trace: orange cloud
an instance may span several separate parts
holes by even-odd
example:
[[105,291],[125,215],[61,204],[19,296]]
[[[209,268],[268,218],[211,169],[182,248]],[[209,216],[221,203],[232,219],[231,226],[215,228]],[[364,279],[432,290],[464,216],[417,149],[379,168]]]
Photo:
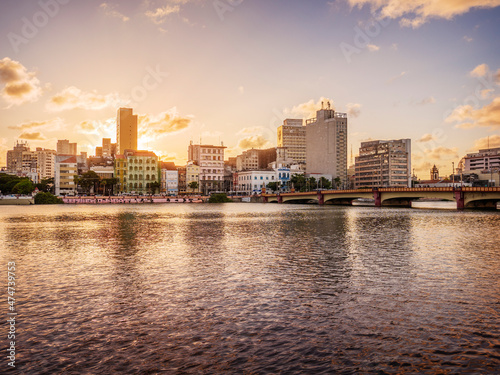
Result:
[[31,129],[42,128],[47,131],[52,131],[61,129],[63,124],[63,120],[59,118],[56,118],[51,120],[37,121],[31,121],[19,124],[20,125],[10,126],[7,128],[25,131]]
[[491,103],[479,109],[475,109],[470,105],[464,105],[456,107],[452,114],[444,121],[449,122],[460,122],[462,123],[455,126],[462,128],[483,127],[489,127],[493,129],[500,128],[500,97],[495,97]]
[[23,132],[19,137],[20,139],[35,140],[46,140],[46,138],[39,132],[31,132],[33,133]]
[[422,142],[422,143],[431,141],[435,140],[435,137],[432,135],[428,133],[426,133],[418,140],[415,142]]
[[476,66],[470,73],[470,75],[473,77],[482,77],[486,76],[487,73],[488,75],[489,69],[489,68],[487,64],[483,64]]
[[5,101],[12,105],[19,105],[28,101],[35,102],[42,94],[42,90],[40,86],[40,81],[36,78],[35,73],[26,71],[27,70],[22,64],[7,57],[5,57],[0,62],[0,81],[6,85],[1,92],[1,95]]
[[188,128],[191,124],[192,120],[191,116],[181,116],[177,113],[175,108],[168,111],[163,112],[155,116],[149,115],[139,115],[138,121],[139,123],[139,133],[141,137],[145,137],[153,139],[157,138],[157,137],[181,131]]
[[255,135],[257,136],[251,136],[240,140],[238,144],[238,147],[243,150],[254,148],[258,149],[263,148],[268,148],[273,147],[272,143],[263,137],[259,135]]
[[455,16],[466,13],[474,8],[493,8],[500,5],[500,0],[435,0],[419,1],[397,0],[347,0],[351,6],[361,8],[366,5],[371,7],[372,11],[379,13],[381,17],[386,17],[394,19],[400,18],[400,26],[409,27],[417,28],[432,18],[438,18],[451,19]]
[[458,148],[454,147],[455,148],[448,148],[441,146],[440,146],[433,149],[425,150],[424,151],[426,158],[426,159],[441,160],[442,158],[446,159],[453,158],[458,158]]
[[477,151],[481,149],[500,147],[500,135],[495,134],[491,136],[478,139],[474,141],[474,147],[470,150],[473,151]]
[[321,97],[319,101],[316,102],[312,99],[307,102],[299,104],[300,105],[295,106],[291,109],[286,108],[284,111],[284,118],[312,118],[316,116],[316,112],[322,108],[326,108],[328,103],[329,102],[332,109],[336,109],[333,104],[333,100],[329,99],[330,98]]
[[59,93],[50,98],[46,105],[46,108],[51,111],[61,111],[75,109],[100,110],[109,107],[117,107],[125,102],[117,93],[113,93],[105,95],[97,94],[95,91],[91,92],[84,92],[78,88],[73,86],[71,86],[66,88]]

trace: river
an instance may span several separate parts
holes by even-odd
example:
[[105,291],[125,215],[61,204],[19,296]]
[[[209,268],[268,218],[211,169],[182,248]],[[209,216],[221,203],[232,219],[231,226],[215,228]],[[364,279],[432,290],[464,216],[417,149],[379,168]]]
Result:
[[[500,366],[500,248],[499,243],[500,213],[495,211],[446,211],[421,209],[259,204],[174,204],[89,206],[4,206],[0,208],[1,273],[7,297],[7,262],[16,262],[16,371],[27,374],[154,374],[314,374],[497,373]],[[1,337],[2,350],[8,347],[6,322]],[[0,362],[0,373],[8,368],[4,354]],[[2,306],[7,317],[7,303]]]

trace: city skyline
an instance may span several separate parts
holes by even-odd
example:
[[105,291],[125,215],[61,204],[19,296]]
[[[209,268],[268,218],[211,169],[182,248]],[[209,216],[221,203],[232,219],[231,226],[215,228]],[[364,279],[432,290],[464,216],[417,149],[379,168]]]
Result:
[[113,2],[89,1],[84,4],[59,0],[37,2],[7,1],[0,3],[0,16],[2,32],[0,64],[1,114],[0,165],[5,165],[5,154],[18,140],[27,140],[32,147],[54,148],[58,139],[70,139],[91,156],[104,137],[116,141],[116,111],[120,106],[132,107],[139,121],[139,149],[152,150],[164,159],[181,164],[186,163],[188,142],[227,145],[226,156],[234,156],[251,147],[262,148],[277,146],[276,131],[286,118],[310,119],[323,102],[331,101],[336,110],[349,113],[348,147],[357,153],[361,141],[412,138],[412,163],[418,175],[427,174],[434,163],[446,175],[466,153],[483,148],[500,146],[500,98],[498,94],[500,71],[499,33],[500,1],[474,1],[474,7],[444,0],[416,7],[394,0],[380,1],[358,0],[308,3],[297,1],[173,1]]

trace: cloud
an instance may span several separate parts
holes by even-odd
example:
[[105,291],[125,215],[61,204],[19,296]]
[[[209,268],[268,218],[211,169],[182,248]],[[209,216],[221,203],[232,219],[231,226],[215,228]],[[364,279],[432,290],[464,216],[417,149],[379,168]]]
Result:
[[100,8],[104,10],[105,15],[112,17],[121,19],[123,22],[127,22],[130,18],[124,15],[116,10],[117,6],[117,5],[106,3],[102,3],[101,5],[100,3]]
[[495,90],[493,89],[482,89],[480,93],[482,99],[488,99]]
[[404,71],[399,74],[390,78],[388,81],[388,83],[391,83],[401,78],[407,74],[405,71]]
[[455,126],[461,128],[484,127],[489,127],[493,129],[497,129],[500,128],[500,97],[496,96],[491,103],[479,109],[475,109],[470,105],[464,105],[456,107],[452,113],[445,121],[450,123],[453,122],[460,122],[462,123]]
[[170,14],[180,13],[180,6],[178,5],[165,5],[167,6],[160,7],[153,11],[148,10],[145,14],[153,22],[156,24],[162,24]]
[[441,18],[449,20],[456,16],[467,13],[474,8],[493,8],[500,5],[500,0],[428,0],[424,1],[406,0],[347,0],[351,7],[356,7],[361,8],[366,5],[371,7],[372,12],[378,13],[380,17],[386,17],[394,19],[400,19],[400,26],[407,27],[418,28],[432,18]]
[[495,134],[491,136],[478,139],[474,141],[474,145],[473,149],[470,150],[472,151],[477,151],[481,149],[493,148],[500,147],[500,135]]
[[272,143],[260,135],[255,135],[257,136],[251,136],[240,140],[238,144],[238,147],[243,150],[254,148],[268,148],[273,147]]
[[61,111],[75,109],[100,110],[109,107],[117,107],[125,102],[117,93],[113,93],[105,95],[98,94],[94,91],[90,92],[84,92],[75,86],[71,86],[66,88],[51,98],[49,100],[46,104],[46,108],[51,111]]
[[466,36],[464,36],[463,39],[467,42],[469,43],[473,41],[473,38]]
[[416,141],[422,143],[436,140],[434,136],[428,133],[426,133],[418,140]]
[[452,158],[458,158],[458,148],[454,147],[455,148],[447,148],[443,146],[439,146],[437,147],[432,149],[424,150],[425,156],[428,158],[436,160],[440,160],[443,158],[447,159]]
[[356,118],[360,116],[361,112],[361,104],[357,103],[349,103],[346,105],[347,109],[347,113],[350,118]]
[[322,108],[327,108],[328,103],[330,103],[331,109],[335,109],[333,102],[330,98],[321,97],[319,101],[316,102],[312,99],[307,102],[299,104],[300,105],[295,106],[291,109],[286,108],[284,111],[284,118],[312,118],[316,116],[316,112]]
[[36,74],[33,72],[28,72],[26,68],[20,63],[5,56],[0,62],[0,82],[5,85],[0,94],[9,105],[19,105],[28,101],[33,102],[37,100],[42,94],[42,90],[40,86],[40,81],[36,78]]
[[147,115],[139,115],[138,119],[139,131],[140,136],[153,140],[165,135],[179,132],[188,128],[191,124],[192,120],[191,116],[181,116],[177,113],[176,108],[172,108],[171,110],[163,112],[155,116],[146,114]]
[[43,128],[43,130],[47,131],[51,131],[60,130],[65,122],[60,118],[55,118],[55,119],[40,121],[31,121],[8,127],[10,129],[26,131],[27,130],[31,130],[39,128]]
[[380,47],[376,45],[372,44],[369,44],[366,46],[370,52],[375,52],[380,50]]
[[255,127],[248,127],[240,129],[236,134],[239,135],[244,135],[253,134],[251,135],[257,134],[261,134],[265,129],[265,128],[261,126],[257,126]]
[[500,69],[498,69],[494,76],[495,80],[495,81],[499,86],[500,84]]
[[22,139],[31,140],[46,140],[46,138],[39,132],[31,132],[33,133],[23,132],[18,138]]
[[436,101],[434,97],[430,96],[430,97],[425,98],[417,102],[416,105],[421,105],[434,104]]
[[483,64],[476,66],[469,74],[473,77],[483,77],[487,75],[489,71],[489,68],[487,64]]

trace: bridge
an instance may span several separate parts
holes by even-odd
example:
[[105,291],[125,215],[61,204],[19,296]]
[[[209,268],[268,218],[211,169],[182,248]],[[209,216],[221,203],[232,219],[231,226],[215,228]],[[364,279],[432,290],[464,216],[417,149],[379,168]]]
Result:
[[262,196],[265,203],[309,203],[351,205],[354,200],[362,198],[374,200],[377,207],[386,206],[394,206],[411,207],[411,202],[422,198],[427,199],[452,201],[456,201],[457,205],[457,209],[472,208],[496,208],[497,203],[500,202],[500,187],[463,187],[459,188],[449,187],[443,187],[439,188],[381,188],[349,190],[319,190],[308,192],[299,192],[272,194],[263,193]]

